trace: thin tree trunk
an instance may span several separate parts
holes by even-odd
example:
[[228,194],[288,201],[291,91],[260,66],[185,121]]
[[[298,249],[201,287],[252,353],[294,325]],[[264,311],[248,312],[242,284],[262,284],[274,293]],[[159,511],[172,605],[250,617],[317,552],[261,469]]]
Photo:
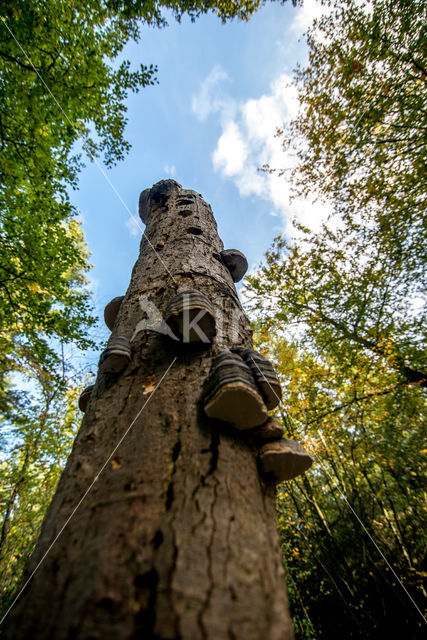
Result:
[[[222,246],[211,209],[198,194],[182,190],[178,184],[168,180],[168,199],[153,210],[141,243],[141,252],[112,334],[132,338],[136,326],[143,318],[139,301],[142,294],[164,312],[168,301],[178,292],[192,287],[204,292],[215,306],[219,323],[216,342],[209,348],[178,345],[164,335],[151,331],[139,331],[132,341],[132,360],[121,376],[99,375],[89,405],[46,519],[26,576],[42,562],[8,619],[7,637],[17,639],[126,639],[287,640],[293,638],[275,517],[275,488],[259,477],[255,454],[244,433],[204,418],[200,405],[201,384],[208,374],[213,356],[232,343],[233,317],[238,317],[237,342],[251,347],[251,328],[242,310],[230,275],[219,257]],[[99,477],[69,522],[69,516],[98,473]],[[133,425],[103,472],[104,463],[134,420]],[[180,202],[184,198],[193,202],[184,207]]]
[[46,422],[50,405],[54,397],[55,393],[47,397],[45,410],[41,418],[41,425],[33,442],[29,442],[26,448],[25,455],[16,481],[6,503],[5,515],[2,524],[0,535],[0,556],[1,556],[7,537],[9,531],[12,511],[21,486],[24,481],[29,466],[32,460],[32,456],[36,455],[38,444],[46,426]]

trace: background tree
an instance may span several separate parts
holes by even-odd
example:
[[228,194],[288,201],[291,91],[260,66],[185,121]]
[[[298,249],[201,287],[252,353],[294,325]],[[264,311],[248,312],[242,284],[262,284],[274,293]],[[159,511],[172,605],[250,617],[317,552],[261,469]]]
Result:
[[[424,426],[426,418],[425,393],[419,384],[407,382],[385,357],[373,354],[358,343],[353,344],[336,333],[334,327],[314,317],[305,316],[291,324],[282,324],[280,311],[275,316],[261,304],[268,296],[261,290],[255,276],[250,285],[262,313],[258,322],[258,347],[273,360],[281,373],[284,390],[283,409],[279,415],[285,427],[287,436],[302,441],[316,459],[313,471],[302,479],[281,485],[278,498],[278,512],[294,622],[298,638],[376,638],[383,632],[395,639],[404,633],[418,639],[424,631],[424,623],[391,569],[390,564],[420,609],[425,595],[423,584],[425,573],[425,516],[423,510],[423,473],[425,469]],[[288,294],[291,290],[303,296],[312,271],[309,267],[300,271],[298,280],[282,272],[277,272],[276,293],[282,287],[280,304],[293,306]]]
[[427,384],[425,317],[425,177],[423,171],[427,106],[425,30],[426,7],[418,2],[391,2],[379,0],[362,3],[346,0],[330,3],[332,10],[308,31],[309,63],[295,75],[301,104],[298,117],[278,130],[286,150],[294,150],[297,160],[292,176],[295,194],[325,198],[335,211],[317,233],[296,223],[294,239],[276,238],[263,266],[246,282],[258,329],[260,347],[273,357],[282,372],[286,390],[282,418],[290,437],[304,439],[318,462],[310,476],[282,488],[278,503],[294,618],[300,638],[335,638],[420,637],[425,628],[421,615],[425,569],[425,526],[422,504],[422,476],[426,453],[422,438],[426,412],[424,388]]
[[77,398],[80,392],[81,382],[79,375],[62,380],[50,375],[39,366],[35,366],[33,370],[31,391],[15,390],[13,394],[13,404],[3,413],[1,421],[0,458],[0,615],[4,614],[10,603],[24,567],[34,546],[47,508],[50,502],[80,423],[81,414],[77,407]]
[[333,0],[328,3],[331,10],[308,31],[309,61],[307,67],[297,69],[296,77],[300,106],[298,117],[278,130],[285,149],[294,151],[298,160],[293,176],[296,192],[328,198],[344,218],[354,218],[371,227],[375,236],[379,232],[389,251],[406,262],[406,269],[412,269],[416,278],[426,275],[419,258],[425,255],[426,228],[425,221],[427,102],[427,48],[426,41],[427,7],[421,0],[404,0],[397,2],[389,0]]

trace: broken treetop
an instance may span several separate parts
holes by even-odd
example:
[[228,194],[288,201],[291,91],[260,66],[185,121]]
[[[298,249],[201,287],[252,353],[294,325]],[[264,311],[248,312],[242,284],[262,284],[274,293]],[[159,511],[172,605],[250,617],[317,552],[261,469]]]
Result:
[[[157,209],[164,206],[171,193],[175,190],[179,190],[184,191],[181,185],[177,181],[170,179],[165,180],[161,180],[150,188],[143,190],[140,195],[139,202],[139,215],[142,221],[147,225],[151,214],[155,213]],[[203,196],[192,190],[185,190],[184,194],[190,197],[197,196],[201,198]]]
[[[174,180],[169,179],[160,181],[151,187],[142,191],[139,200],[139,216],[147,227],[150,245],[157,251],[162,249],[165,245],[191,238],[199,237],[214,253],[212,254],[215,260],[226,267],[232,279],[236,283],[243,278],[248,268],[247,260],[243,253],[236,249],[228,249],[224,251],[222,244],[218,236],[216,224],[211,207],[200,194],[193,190],[183,189],[181,185]],[[188,246],[190,256],[194,258],[194,245]],[[177,220],[185,220],[185,229]],[[164,214],[169,214],[169,220],[164,220]],[[194,271],[196,265],[192,264],[189,270]],[[205,263],[205,256],[201,253],[202,263]],[[165,221],[167,228],[160,229]],[[185,252],[181,243],[182,257]]]

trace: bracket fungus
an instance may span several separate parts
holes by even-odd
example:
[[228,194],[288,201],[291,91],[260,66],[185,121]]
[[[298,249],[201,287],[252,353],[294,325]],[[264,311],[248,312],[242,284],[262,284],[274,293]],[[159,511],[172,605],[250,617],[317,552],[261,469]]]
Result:
[[109,341],[108,346],[101,354],[99,362],[99,369],[100,373],[119,373],[126,367],[131,358],[130,342],[126,337],[118,336]]
[[280,383],[275,372],[272,364],[258,352],[248,349],[237,347],[232,350],[238,353],[251,369],[254,377],[263,397],[268,410],[271,410],[278,406],[281,400],[282,394]]
[[282,439],[284,432],[283,426],[273,417],[269,417],[265,423],[258,427],[254,429],[251,434],[252,440],[258,447],[265,443],[268,442]]
[[247,271],[248,267],[248,263],[246,258],[243,253],[236,249],[231,249],[227,250],[224,250],[220,253],[222,260],[232,276],[233,282],[239,282],[244,276]]
[[124,300],[124,296],[120,296],[112,299],[106,306],[104,310],[104,320],[106,325],[110,331],[112,331],[122,302]]
[[210,374],[205,383],[203,397],[204,411],[208,417],[217,419],[231,424],[239,429],[250,429],[265,422],[268,416],[266,408],[262,399],[256,388],[251,371],[239,355],[228,350],[224,350],[214,359]]
[[175,335],[183,342],[201,342],[209,344],[216,334],[216,324],[214,307],[206,295],[196,290],[187,290],[178,294],[171,299],[168,304],[165,313],[165,320]]
[[264,444],[259,451],[258,457],[260,468],[263,473],[274,477],[277,482],[280,482],[292,479],[304,473],[313,464],[313,459],[297,441],[282,439]]
[[92,392],[94,388],[94,385],[90,385],[86,387],[85,387],[81,393],[79,399],[78,404],[80,411],[85,412]]

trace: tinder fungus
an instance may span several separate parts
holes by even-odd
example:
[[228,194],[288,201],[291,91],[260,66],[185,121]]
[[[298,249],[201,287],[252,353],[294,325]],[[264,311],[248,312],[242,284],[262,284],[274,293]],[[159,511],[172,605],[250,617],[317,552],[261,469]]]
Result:
[[86,387],[85,387],[80,395],[78,403],[79,408],[83,413],[86,411],[89,400],[94,387],[94,385],[90,385]]
[[209,344],[216,334],[216,327],[214,309],[209,299],[202,292],[195,290],[187,290],[178,294],[169,301],[165,313],[165,318],[167,323],[175,335],[184,343],[192,342],[200,342]]
[[261,471],[265,474],[273,477],[278,482],[292,479],[304,473],[313,464],[313,459],[297,441],[285,439],[275,441],[266,443],[260,449],[258,458]]
[[239,347],[232,349],[242,357],[246,364],[250,367],[258,387],[262,395],[268,410],[274,409],[280,402],[282,395],[280,383],[275,372],[272,364],[258,352],[248,349]]
[[239,355],[225,349],[214,359],[209,377],[205,382],[203,395],[204,411],[208,417],[217,419],[231,424],[239,429],[250,429],[264,423],[268,416],[264,403],[256,388],[251,371]]
[[259,446],[267,442],[278,440],[282,438],[284,434],[284,430],[281,424],[275,418],[269,417],[265,423],[253,430],[252,434],[252,438],[254,442]]
[[99,362],[99,371],[102,373],[119,373],[126,367],[131,358],[130,342],[126,337],[118,336],[108,342],[108,346],[102,353]]
[[112,299],[106,306],[104,310],[104,317],[105,323],[109,330],[112,331],[122,302],[125,296],[120,296]]
[[228,249],[230,250],[225,250],[220,253],[222,259],[224,263],[230,272],[233,282],[239,282],[244,276],[247,271],[248,267],[248,263],[245,255],[241,252],[235,249]]

